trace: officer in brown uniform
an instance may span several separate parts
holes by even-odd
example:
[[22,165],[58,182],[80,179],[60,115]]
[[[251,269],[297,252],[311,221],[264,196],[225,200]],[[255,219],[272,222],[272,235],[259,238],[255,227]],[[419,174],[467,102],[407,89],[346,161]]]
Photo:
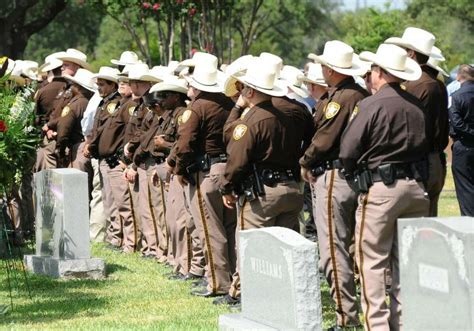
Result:
[[162,259],[163,255],[159,253],[157,238],[155,231],[155,226],[156,222],[153,215],[149,191],[149,185],[144,163],[141,168],[133,163],[134,154],[139,146],[141,141],[142,135],[149,127],[153,120],[154,114],[146,106],[143,102],[143,98],[148,92],[152,84],[161,81],[158,77],[152,76],[146,64],[136,64],[130,66],[128,76],[129,82],[133,95],[139,99],[134,100],[137,104],[132,113],[128,124],[126,128],[125,138],[124,153],[125,157],[129,160],[130,164],[124,173],[129,183],[133,184],[133,194],[139,194],[138,205],[140,217],[139,227],[142,234],[141,242],[141,251],[143,256],[148,257]]
[[[250,63],[245,75],[236,78],[244,85],[234,109],[248,109],[233,125],[232,137],[225,137],[229,142],[227,146],[227,151],[229,158],[220,186],[223,201],[226,207],[233,209],[238,200],[238,230],[276,226],[280,226],[299,231],[299,224],[298,217],[303,205],[303,196],[298,183],[299,177],[299,170],[297,152],[301,142],[296,147],[294,139],[297,130],[290,115],[281,110],[276,109],[274,105],[274,98],[283,97],[287,92],[287,84],[275,83],[275,74],[276,68],[270,65],[261,58],[256,58]],[[234,304],[240,302],[240,280],[238,270],[234,275],[232,285],[227,295],[214,301],[215,304]]]
[[130,193],[128,183],[123,176],[123,171],[120,162],[125,131],[125,127],[130,117],[128,107],[121,107],[122,98],[118,91],[118,70],[107,67],[102,67],[96,77],[100,93],[103,98],[96,112],[91,142],[87,149],[91,156],[99,160],[99,165],[105,211],[107,218],[110,222],[106,229],[108,242],[115,247],[120,247],[125,252],[132,252],[136,249],[138,238],[137,223],[133,213]]
[[231,276],[235,269],[235,231],[236,219],[235,212],[224,207],[218,189],[218,178],[223,174],[227,158],[223,138],[223,127],[233,105],[232,101],[221,93],[223,88],[218,83],[217,58],[210,54],[203,54],[196,63],[194,71],[188,81],[193,95],[193,99],[188,110],[183,113],[182,122],[179,128],[179,136],[176,146],[176,164],[175,171],[178,176],[178,180],[184,185],[189,207],[204,246],[207,268],[207,275],[208,283],[207,288],[193,290],[191,294],[208,297],[227,294],[231,281]]
[[430,144],[429,165],[429,170],[430,176],[428,180],[426,188],[430,199],[430,216],[437,216],[438,210],[438,202],[440,194],[444,185],[446,174],[446,162],[444,151],[448,144],[449,138],[449,129],[446,92],[439,84],[436,78],[430,75],[430,68],[427,63],[430,56],[437,57],[432,51],[435,40],[435,36],[428,32],[418,28],[408,27],[401,38],[392,37],[386,40],[385,43],[397,45],[406,49],[410,57],[420,65],[423,72],[420,78],[414,81],[410,81],[403,84],[407,91],[419,99],[421,102],[425,111],[427,128],[427,138]]
[[[401,314],[397,228],[396,222],[398,218],[428,216],[429,200],[424,191],[423,180],[428,177],[426,155],[429,151],[427,138],[425,134],[425,120],[421,103],[413,96],[400,87],[401,80],[412,81],[418,79],[421,74],[421,70],[416,62],[408,58],[406,51],[396,45],[381,44],[375,54],[369,53],[368,58],[373,64],[371,72],[372,87],[377,93],[359,102],[360,111],[349,124],[341,140],[340,157],[343,163],[345,173],[349,180],[355,175],[358,183],[356,188],[360,193],[356,219],[356,255],[361,277],[362,304],[366,330],[401,330]],[[388,306],[386,297],[385,271],[388,267],[392,269],[392,283]]]
[[[56,127],[62,113],[63,108],[72,100],[72,93],[69,85],[65,85],[63,90],[59,91],[54,102],[54,109],[49,116],[48,121],[43,127],[42,130],[45,136],[45,140],[42,147],[37,151],[37,160],[35,168],[37,172],[46,169],[54,168],[57,166],[56,161],[55,151],[57,147],[56,144]],[[56,58],[62,61],[61,72],[62,76],[74,76],[79,68],[89,69],[90,67],[87,61],[87,56],[83,53],[75,49],[67,49],[67,52],[59,52]]]
[[365,73],[365,69],[361,64],[350,46],[339,41],[330,41],[325,44],[323,55],[319,56],[310,53],[309,57],[322,65],[322,72],[326,82],[331,87],[328,96],[318,108],[323,110],[316,114],[316,131],[311,144],[300,161],[302,168],[302,175],[305,180],[314,183],[316,195],[316,213],[315,217],[320,251],[320,268],[324,273],[331,289],[331,294],[336,304],[336,327],[354,326],[359,325],[358,308],[356,300],[356,291],[354,279],[354,261],[349,249],[353,241],[355,225],[355,212],[357,205],[357,197],[339,173],[342,166],[338,158],[340,138],[352,115],[358,111],[357,103],[368,95],[367,91],[358,85],[351,76]]

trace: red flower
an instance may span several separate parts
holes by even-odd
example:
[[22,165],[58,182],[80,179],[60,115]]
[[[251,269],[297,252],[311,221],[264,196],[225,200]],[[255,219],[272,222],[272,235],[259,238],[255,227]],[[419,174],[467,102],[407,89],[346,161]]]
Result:
[[142,5],[143,8],[145,9],[149,9],[151,6],[151,4],[147,2],[144,2]]
[[155,12],[156,11],[160,8],[161,5],[159,3],[155,3],[152,8]]
[[188,14],[191,18],[192,17],[196,14],[196,10],[197,11],[195,7],[193,7],[188,10]]
[[7,131],[7,127],[4,121],[0,120],[0,132],[5,132]]

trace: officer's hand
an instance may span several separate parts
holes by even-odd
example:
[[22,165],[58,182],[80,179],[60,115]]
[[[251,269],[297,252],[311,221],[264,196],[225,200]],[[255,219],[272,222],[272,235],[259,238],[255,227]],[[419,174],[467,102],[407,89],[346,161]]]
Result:
[[188,185],[188,181],[183,177],[185,176],[179,175],[177,176],[179,184],[184,187],[184,186]]
[[134,183],[136,179],[137,173],[136,171],[130,168],[126,170],[125,174],[126,178],[130,183]]
[[89,158],[91,157],[89,149],[89,144],[85,144],[84,146],[83,153],[84,157]]
[[50,139],[52,139],[58,134],[52,130],[48,130],[46,133],[47,138]]
[[124,147],[124,153],[127,158],[131,160],[133,156],[132,153],[131,154],[128,150],[128,142]]
[[47,124],[46,124],[42,127],[42,131],[46,132],[49,131],[49,128]]
[[166,142],[164,138],[166,136],[164,135],[158,135],[154,137],[154,141],[155,147],[161,148],[159,147],[164,147]]
[[235,203],[237,202],[237,198],[235,195],[231,194],[225,194],[227,195],[223,195],[223,202],[224,206],[230,209],[234,209],[235,207]]
[[169,164],[166,160],[165,162],[165,168],[167,172],[167,173],[172,174],[173,174],[174,170],[174,169],[175,168],[170,165]]
[[311,174],[310,170],[306,168],[302,167],[301,168],[301,176],[305,182],[312,183],[316,182],[316,178],[313,176]]

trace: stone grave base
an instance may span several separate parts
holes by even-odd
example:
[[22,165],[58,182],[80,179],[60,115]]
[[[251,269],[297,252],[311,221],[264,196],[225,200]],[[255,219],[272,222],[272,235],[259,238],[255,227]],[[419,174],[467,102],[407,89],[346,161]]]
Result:
[[101,259],[97,258],[83,259],[69,259],[67,260],[55,258],[48,256],[24,255],[24,261],[26,269],[34,273],[47,275],[54,278],[73,279],[101,279],[105,278],[105,262]]
[[221,316],[220,314],[218,324],[219,331],[274,331],[279,330],[272,327],[246,318],[241,314],[226,314]]

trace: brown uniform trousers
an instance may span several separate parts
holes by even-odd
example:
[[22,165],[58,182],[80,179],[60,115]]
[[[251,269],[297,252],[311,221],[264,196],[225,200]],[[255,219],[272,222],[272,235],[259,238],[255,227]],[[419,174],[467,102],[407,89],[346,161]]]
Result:
[[[128,183],[123,177],[123,171],[119,164],[112,169],[104,160],[100,160],[99,164],[104,191],[104,205],[108,208],[111,222],[108,229],[109,233],[108,236],[112,244],[123,248],[124,252],[133,252],[136,248],[138,240],[138,235],[137,224],[133,212],[131,201],[131,196]],[[119,232],[122,231],[122,239]],[[114,217],[114,212],[117,215]],[[121,243],[119,241],[121,237]]]
[[104,210],[102,194],[102,187],[100,179],[99,161],[96,159],[91,159],[91,165],[93,170],[92,187],[90,206],[90,228],[89,232],[91,241],[96,242],[106,242],[106,233],[107,221]]
[[426,190],[429,196],[430,200],[430,207],[428,216],[435,217],[438,215],[438,203],[441,192],[444,186],[446,175],[446,171],[447,171],[445,162],[441,161],[444,156],[442,156],[437,152],[428,154],[429,174]]
[[46,137],[44,137],[43,141],[36,153],[36,157],[35,172],[38,172],[42,170],[48,169],[52,169],[56,168],[57,164],[55,152],[56,148],[56,140],[50,140]]
[[[396,223],[398,218],[420,217],[427,215],[429,208],[429,201],[422,184],[411,179],[399,179],[393,184],[388,187],[381,182],[376,182],[370,189],[368,194],[359,195],[359,204],[356,215],[356,258],[360,272],[361,280],[361,300],[364,313],[365,329],[373,331],[401,330],[401,310],[399,274],[399,258],[397,232],[397,227]],[[386,271],[391,268],[392,281],[389,306],[386,299]]]
[[337,325],[347,326],[354,325],[359,325],[358,308],[356,300],[356,288],[354,278],[354,263],[350,248],[353,242],[355,223],[355,213],[357,206],[357,196],[348,185],[345,179],[340,178],[337,170],[328,170],[317,178],[314,185],[316,198],[314,207],[315,211],[315,220],[318,236],[320,256],[319,267],[328,281],[332,297],[336,300]]
[[[299,233],[299,215],[303,206],[303,195],[301,192],[300,184],[294,181],[290,181],[277,184],[274,188],[265,185],[265,196],[249,202],[244,200],[239,204],[236,236],[237,252],[239,245],[239,231],[260,228],[276,226],[285,227],[293,230]],[[233,281],[229,291],[229,295],[235,298],[240,297],[240,285],[239,266],[237,262],[237,269],[233,276]]]
[[188,204],[201,240],[204,245],[204,249],[206,260],[208,285],[207,287],[210,292],[217,294],[224,294],[228,293],[231,283],[231,276],[235,270],[236,259],[235,244],[236,216],[236,211],[224,207],[221,194],[219,192],[219,178],[223,175],[225,168],[225,163],[217,163],[212,165],[209,172],[204,172],[200,171],[193,175],[196,185],[192,185],[188,184],[185,189]]

